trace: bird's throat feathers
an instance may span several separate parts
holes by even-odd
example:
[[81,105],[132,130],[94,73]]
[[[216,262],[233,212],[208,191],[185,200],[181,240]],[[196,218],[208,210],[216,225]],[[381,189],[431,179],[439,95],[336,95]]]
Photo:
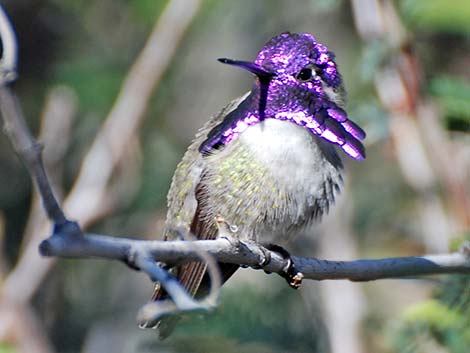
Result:
[[236,139],[249,128],[267,119],[274,119],[288,121],[304,128],[314,135],[340,147],[349,156],[357,160],[365,159],[365,150],[361,142],[365,137],[365,132],[356,124],[348,118],[347,114],[340,105],[343,88],[340,74],[334,60],[335,56],[326,46],[318,42],[309,34],[300,34],[282,33],[266,43],[253,63],[224,59],[228,63],[237,63],[241,67],[248,68],[253,73],[262,72],[257,76],[250,95],[243,100],[238,107],[227,115],[222,122],[211,130],[199,149],[201,153],[206,154],[224,147]]

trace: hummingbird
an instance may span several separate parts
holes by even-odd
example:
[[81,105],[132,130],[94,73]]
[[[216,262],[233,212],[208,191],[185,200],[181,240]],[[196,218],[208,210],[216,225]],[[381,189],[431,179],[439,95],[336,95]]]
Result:
[[[365,132],[348,117],[344,109],[345,93],[333,52],[308,33],[300,34],[285,32],[270,39],[263,47],[253,62],[222,58],[218,61],[250,71],[255,77],[251,91],[231,102],[201,128],[176,169],[168,195],[168,209],[163,240],[179,239],[181,231],[200,239],[215,239],[219,233],[215,217],[222,217],[228,224],[236,226],[238,236],[243,240],[261,242],[267,239],[283,239],[291,236],[326,213],[340,189],[343,165],[338,154],[338,148],[354,160],[364,160],[365,150],[361,142],[365,137]],[[191,295],[198,296],[207,286],[206,264],[200,262],[192,262],[177,267],[175,273],[180,282]],[[158,323],[161,338],[168,337],[178,319],[168,316]],[[226,281],[240,266],[232,264],[219,263],[222,281]],[[157,282],[152,300],[163,300],[168,296]]]

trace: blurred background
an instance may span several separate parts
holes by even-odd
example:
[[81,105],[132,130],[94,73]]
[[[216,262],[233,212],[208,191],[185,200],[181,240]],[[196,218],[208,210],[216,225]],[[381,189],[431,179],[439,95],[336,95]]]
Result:
[[[288,246],[294,254],[341,260],[449,252],[470,237],[470,4],[467,0],[390,1],[368,0],[231,1],[199,0],[114,0],[88,1],[54,0],[11,0],[2,2],[17,32],[19,47],[19,79],[14,85],[31,128],[45,144],[44,159],[55,188],[70,218],[78,220],[88,231],[153,239],[160,236],[164,221],[166,195],[174,169],[196,131],[215,112],[251,87],[251,75],[216,62],[218,57],[252,60],[267,40],[283,31],[309,32],[335,52],[348,94],[347,113],[367,131],[367,159],[361,163],[345,159],[347,173],[343,193],[331,214]],[[40,258],[36,246],[50,231],[26,170],[2,133],[0,137],[0,353],[107,352],[311,352],[353,353],[432,352],[465,353],[470,345],[470,277],[461,275],[355,283],[344,281],[305,282],[299,291],[291,290],[279,277],[248,269],[240,270],[222,290],[219,308],[213,313],[184,320],[170,339],[159,343],[155,331],[138,329],[134,315],[151,294],[152,286],[146,277],[121,264],[95,260],[57,260]]]

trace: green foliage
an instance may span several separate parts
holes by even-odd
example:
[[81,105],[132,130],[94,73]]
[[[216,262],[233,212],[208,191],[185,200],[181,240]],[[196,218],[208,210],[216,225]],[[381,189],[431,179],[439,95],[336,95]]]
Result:
[[8,344],[0,342],[0,353],[17,353],[18,351],[12,346]]
[[164,135],[157,133],[153,133],[152,138],[146,145],[144,150],[145,158],[151,162],[143,164],[141,187],[136,198],[133,209],[154,209],[165,205],[166,195],[170,185],[172,175],[181,156],[175,148]]
[[100,113],[103,117],[115,99],[123,78],[123,74],[116,65],[112,65],[108,62],[103,62],[95,58],[89,56],[85,56],[76,61],[71,61],[65,62],[56,67],[55,80],[69,86],[73,87],[77,94],[81,105],[85,111],[95,111]]
[[458,130],[470,132],[470,83],[463,80],[448,76],[444,76],[434,78],[429,85],[429,90],[432,95],[435,96],[443,111],[443,115],[447,126],[450,130]]
[[143,23],[146,25],[153,25],[155,21],[156,16],[161,12],[168,1],[164,0],[138,0],[134,1],[126,2],[130,12],[135,18],[138,22]]
[[310,0],[311,4],[311,7],[313,11],[322,12],[328,12],[336,10],[342,5],[343,1],[341,0]]
[[380,67],[383,63],[389,53],[389,49],[386,43],[382,40],[374,40],[364,47],[361,63],[361,75],[363,80],[372,80]]
[[470,2],[466,0],[425,0],[401,0],[400,5],[401,13],[403,17],[410,26],[431,31],[439,31],[451,33],[466,34],[470,33]]
[[[234,353],[239,352],[299,352],[312,352],[323,353],[327,351],[324,345],[324,333],[318,319],[319,315],[312,317],[312,313],[304,309],[304,303],[298,291],[294,291],[279,280],[279,287],[272,287],[268,290],[247,285],[224,291],[220,305],[214,313],[197,318],[193,316],[181,324],[167,342],[172,348],[171,352],[191,353],[216,352]],[[155,342],[154,347],[161,347],[161,343]]]
[[461,249],[463,243],[467,241],[470,241],[470,230],[466,232],[464,232],[460,237],[459,235],[452,240],[449,245],[449,249],[453,252],[458,251]]
[[451,353],[466,353],[470,344],[470,276],[462,276],[451,276],[441,288],[435,299],[423,302],[406,309],[396,330],[393,334],[393,345],[396,352],[404,353],[407,352],[427,352],[431,347]]

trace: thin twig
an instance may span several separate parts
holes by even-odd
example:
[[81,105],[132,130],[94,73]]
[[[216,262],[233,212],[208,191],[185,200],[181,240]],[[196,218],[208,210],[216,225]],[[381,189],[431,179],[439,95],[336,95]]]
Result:
[[2,43],[2,51],[3,49],[2,57],[0,61],[0,84],[4,85],[11,82],[15,80],[17,76],[17,43],[15,33],[11,24],[6,14],[0,5],[0,35]]
[[[59,199],[64,196],[62,178],[65,157],[71,140],[70,137],[72,130],[73,121],[78,107],[78,103],[76,95],[69,87],[63,86],[56,86],[51,89],[47,96],[42,115],[41,116],[41,123],[38,138],[46,148],[43,157],[44,166],[48,173],[49,179],[52,187]],[[20,254],[24,249],[37,234],[40,230],[45,228],[49,223],[41,205],[41,195],[35,192],[31,204],[30,211],[21,242]]]
[[[428,251],[447,251],[450,237],[468,230],[470,223],[469,211],[470,201],[466,187],[469,183],[463,174],[457,172],[469,167],[464,160],[460,160],[456,152],[459,148],[439,122],[437,111],[421,87],[421,79],[425,76],[421,68],[419,57],[416,53],[411,36],[401,22],[399,14],[393,1],[361,0],[353,0],[352,5],[354,20],[358,32],[365,45],[372,45],[379,40],[389,54],[375,73],[374,81],[377,92],[383,106],[390,114],[390,135],[398,165],[406,182],[417,192],[420,205],[416,208],[424,242]],[[446,192],[436,192],[441,187],[445,188]]]
[[5,235],[6,230],[5,227],[5,220],[4,216],[1,212],[0,215],[0,282],[2,281],[8,271],[9,267],[6,262]]
[[[146,44],[132,66],[124,82],[119,95],[104,124],[94,141],[82,164],[78,177],[72,190],[64,200],[64,209],[66,213],[79,220],[81,227],[85,228],[105,213],[103,209],[109,210],[107,202],[108,182],[126,147],[135,134],[144,116],[149,99],[158,82],[171,60],[184,34],[195,16],[200,5],[200,0],[171,0],[158,19]],[[19,261],[6,279],[1,289],[2,295],[13,297],[19,301],[26,302],[31,299],[45,276],[54,264],[54,259],[42,259],[38,256],[37,247],[47,231],[47,224],[43,225],[30,240],[20,255]],[[15,150],[21,153],[25,146]],[[26,126],[20,127],[27,130]]]
[[42,150],[42,146],[33,138],[28,129],[20,106],[17,99],[7,86],[0,86],[0,107],[4,120],[4,129],[10,140],[15,150],[18,151],[35,182],[42,196],[43,204],[48,216],[54,223],[61,224],[66,223],[66,218],[55,197],[44,168],[41,156]]
[[[116,103],[86,157],[79,176],[72,191],[65,202],[65,208],[75,207],[83,210],[83,195],[93,196],[87,200],[85,209],[93,211],[82,222],[89,222],[95,212],[103,201],[112,172],[123,154],[126,146],[136,132],[145,112],[148,101],[153,90],[175,51],[180,38],[196,13],[199,6],[199,0],[190,1],[173,0],[169,4],[157,23],[152,34],[125,81]],[[8,81],[4,80],[0,84],[0,106],[2,110],[6,131],[16,152],[23,158],[31,176],[36,180],[41,198],[49,219],[54,223],[54,241],[73,243],[84,239],[81,229],[78,223],[67,220],[52,192],[51,185],[46,175],[42,159],[42,146],[35,141],[28,128],[17,99],[6,85]],[[197,251],[198,257],[206,262],[212,281],[212,288],[206,299],[199,301],[192,299],[179,282],[165,270],[157,265],[144,248],[134,249],[125,261],[133,267],[147,273],[153,281],[159,281],[170,295],[174,303],[171,308],[167,307],[163,313],[154,308],[141,311],[140,318],[148,321],[155,320],[161,315],[183,310],[187,311],[201,309],[205,310],[215,306],[220,280],[216,263],[202,250]],[[28,300],[34,291],[25,291],[28,295],[17,298],[14,294],[18,289],[17,285],[26,283],[20,275],[18,282],[13,281],[17,272],[13,271],[13,275],[8,277],[3,288],[3,299],[12,301],[18,304]],[[19,265],[31,264],[30,248],[34,241],[30,241],[20,260]],[[6,40],[16,41],[14,37],[8,35],[13,32],[7,19],[2,28],[7,27]],[[46,270],[51,267],[52,262],[41,261],[42,268]],[[38,267],[34,272],[37,279]],[[168,26],[175,23],[179,25]]]
[[57,223],[64,223],[66,219],[54,195],[46,174],[41,157],[42,147],[31,135],[25,121],[21,108],[15,96],[7,87],[17,76],[16,68],[17,62],[17,51],[16,38],[11,24],[2,7],[0,5],[0,36],[3,48],[3,54],[0,63],[0,108],[4,117],[4,129],[15,149],[19,151],[28,169],[35,180],[38,187],[43,198],[44,206],[49,218]]
[[55,197],[45,171],[41,156],[42,150],[42,146],[34,139],[29,131],[20,106],[16,97],[7,86],[10,83],[17,77],[16,66],[17,68],[17,47],[15,34],[10,22],[2,7],[0,5],[0,36],[3,48],[3,52],[0,64],[0,107],[4,120],[4,129],[16,151],[19,151],[42,196],[43,204],[49,218],[54,222],[62,225],[67,220]]
[[[166,300],[155,302],[150,302],[144,305],[139,311],[137,318],[138,323],[143,327],[151,327],[163,316],[184,312],[201,311],[206,311],[215,307],[217,303],[205,299],[198,301],[190,297],[177,279],[168,272],[156,264],[155,260],[151,257],[137,256],[136,265],[143,271],[149,275],[153,282],[161,282],[172,300]],[[207,267],[212,270],[217,267],[215,264]],[[219,292],[218,291],[211,291],[212,293]]]
[[[201,300],[195,300],[189,296],[178,280],[157,264],[157,260],[152,252],[152,248],[147,246],[153,241],[137,240],[97,235],[83,236],[77,222],[68,222],[62,226],[55,227],[53,235],[40,244],[40,253],[45,256],[59,256],[60,251],[67,255],[63,257],[83,257],[80,253],[85,253],[84,257],[93,257],[119,260],[124,262],[132,268],[140,270],[147,274],[152,281],[162,283],[172,300],[155,304],[150,302],[140,310],[138,317],[140,323],[154,322],[162,316],[184,311],[209,310],[216,306],[219,290],[221,283],[217,265],[214,259],[204,248],[196,247],[191,250],[192,259],[202,260],[206,263],[211,280],[211,288],[207,296]],[[190,245],[195,242],[189,241],[184,241],[185,244]]]

